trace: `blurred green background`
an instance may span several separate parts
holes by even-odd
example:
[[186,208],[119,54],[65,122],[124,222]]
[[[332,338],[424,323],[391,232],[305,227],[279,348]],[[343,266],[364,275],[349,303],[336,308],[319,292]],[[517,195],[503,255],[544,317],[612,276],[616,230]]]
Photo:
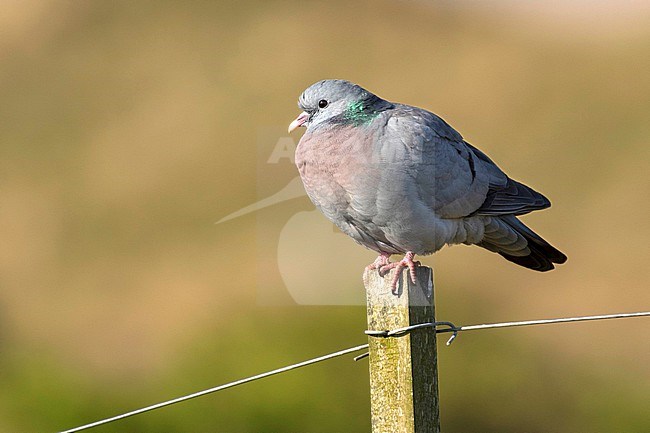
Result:
[[[277,238],[259,245],[258,227],[312,208],[305,196],[216,226],[217,220],[267,195],[259,189],[259,130],[272,126],[282,131],[297,114],[296,98],[308,84],[323,78],[347,78],[389,99],[421,106],[440,114],[511,174],[552,199],[554,208],[525,217],[525,221],[569,256],[568,264],[542,275],[515,266],[479,248],[453,247],[435,255],[438,318],[459,324],[649,310],[650,120],[650,9],[645,2],[568,1],[563,5],[540,2],[490,1],[256,1],[79,1],[13,0],[0,7],[0,432],[57,431],[366,341],[363,306],[301,306],[288,301],[272,306],[259,301],[261,291],[285,291],[277,275],[264,283],[263,273],[277,274]],[[452,347],[439,346],[442,426],[448,432],[650,432],[650,350],[646,318],[463,334]],[[91,430],[98,432],[361,432],[370,430],[367,362],[346,357]],[[307,289],[315,293],[331,290],[328,271],[344,279],[350,292],[362,293],[360,267],[344,267],[342,256],[369,263],[375,256],[347,239],[334,251],[313,242],[296,253],[320,257],[326,265]]]

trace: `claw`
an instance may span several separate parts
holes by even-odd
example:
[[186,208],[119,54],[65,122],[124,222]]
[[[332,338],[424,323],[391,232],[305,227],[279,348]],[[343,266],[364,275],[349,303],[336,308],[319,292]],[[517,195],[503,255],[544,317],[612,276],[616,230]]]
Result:
[[386,253],[382,252],[375,260],[374,262],[367,266],[366,265],[366,270],[370,270],[381,269],[381,267],[385,266],[389,264],[390,264],[389,257],[390,257],[390,253]]
[[[415,254],[409,251],[406,254],[403,259],[397,262],[387,263],[380,267],[379,268],[379,272],[381,276],[385,275],[392,269],[397,269],[391,281],[391,285],[390,286],[393,293],[397,295],[398,290],[397,286],[401,273],[404,268],[408,268],[411,281],[413,284],[417,284],[416,273],[416,268],[421,263],[417,261],[413,261]],[[379,258],[375,261],[379,260]]]

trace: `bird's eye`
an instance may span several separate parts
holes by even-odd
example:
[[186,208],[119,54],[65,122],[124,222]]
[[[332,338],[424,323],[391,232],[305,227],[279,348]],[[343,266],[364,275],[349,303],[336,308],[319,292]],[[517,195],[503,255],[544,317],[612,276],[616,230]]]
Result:
[[328,106],[328,101],[323,99],[318,102],[319,109],[320,108],[324,108]]

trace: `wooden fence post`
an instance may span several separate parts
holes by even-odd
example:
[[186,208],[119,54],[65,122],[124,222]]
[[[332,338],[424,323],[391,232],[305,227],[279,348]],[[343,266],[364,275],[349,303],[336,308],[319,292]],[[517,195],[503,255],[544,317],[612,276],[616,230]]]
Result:
[[[439,415],[436,337],[434,328],[423,328],[400,337],[369,337],[369,355],[372,433],[440,433]],[[421,265],[417,270],[417,284],[411,283],[407,269],[401,274],[398,295],[392,293],[390,283],[394,270],[382,279],[376,270],[364,272],[364,280],[367,296],[367,317],[370,330],[389,330],[421,323],[435,322],[435,313],[432,269]]]

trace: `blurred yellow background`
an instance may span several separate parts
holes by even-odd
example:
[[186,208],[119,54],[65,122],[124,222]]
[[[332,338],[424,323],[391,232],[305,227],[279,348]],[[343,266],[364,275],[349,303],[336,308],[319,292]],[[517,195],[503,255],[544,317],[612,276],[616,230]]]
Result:
[[[12,0],[0,8],[0,432],[58,431],[365,341],[365,308],[358,306],[304,306],[291,301],[278,275],[279,229],[267,230],[313,208],[305,196],[215,226],[215,221],[268,195],[260,157],[260,130],[285,127],[299,112],[295,101],[306,86],[322,78],[346,78],[388,99],[425,107],[442,116],[511,175],[549,196],[554,207],[523,219],[570,257],[568,263],[548,274],[531,273],[479,248],[453,247],[424,260],[435,267],[438,318],[460,324],[649,310],[650,180],[650,7],[644,2],[570,0],[565,6],[543,2],[490,1],[345,1],[161,2]],[[463,334],[452,347],[439,346],[442,426],[448,432],[650,432],[650,323],[646,318]],[[355,362],[347,357],[91,430],[98,432],[361,432],[370,430],[367,361]],[[302,256],[320,259],[323,271],[305,289],[313,294],[335,289],[363,295],[358,263],[369,263],[375,256],[347,239],[325,248],[304,232],[302,241],[280,247],[296,252],[295,275],[284,269],[285,278],[300,277]],[[280,304],[260,302],[267,291],[284,294]],[[287,163],[277,189],[296,175]]]

